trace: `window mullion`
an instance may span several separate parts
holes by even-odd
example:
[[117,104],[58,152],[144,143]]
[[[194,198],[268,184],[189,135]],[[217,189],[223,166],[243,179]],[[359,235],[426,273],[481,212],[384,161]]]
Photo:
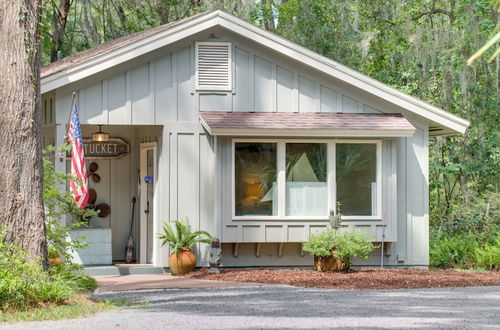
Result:
[[278,174],[277,178],[278,190],[278,217],[286,217],[286,200],[285,202],[286,194],[286,153],[285,142],[281,141],[282,142],[278,142],[277,151],[277,168]]
[[335,142],[329,142],[327,148],[327,156],[328,178],[328,195],[329,213],[331,210],[336,211],[336,184],[335,163],[336,165],[335,158]]

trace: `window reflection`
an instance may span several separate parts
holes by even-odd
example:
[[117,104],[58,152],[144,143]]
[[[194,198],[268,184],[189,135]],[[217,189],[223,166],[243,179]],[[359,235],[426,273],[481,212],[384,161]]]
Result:
[[376,169],[376,144],[358,144],[340,143],[336,145],[336,169],[337,191],[337,201],[340,202],[341,213],[344,215],[369,216],[377,214],[376,205],[377,196]]
[[324,216],[328,215],[327,167],[327,152],[326,144],[322,143],[286,143],[286,215],[291,216]]
[[277,190],[276,186],[277,150],[277,143],[235,143],[235,216],[255,216],[262,215],[266,216],[277,215]]

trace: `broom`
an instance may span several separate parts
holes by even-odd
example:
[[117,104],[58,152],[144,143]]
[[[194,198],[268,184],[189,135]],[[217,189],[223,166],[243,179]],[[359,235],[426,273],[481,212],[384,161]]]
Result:
[[134,196],[131,201],[132,201],[132,213],[131,220],[130,233],[127,242],[125,253],[125,263],[129,264],[133,262],[134,242],[132,233],[133,229],[133,224],[135,209],[136,197]]

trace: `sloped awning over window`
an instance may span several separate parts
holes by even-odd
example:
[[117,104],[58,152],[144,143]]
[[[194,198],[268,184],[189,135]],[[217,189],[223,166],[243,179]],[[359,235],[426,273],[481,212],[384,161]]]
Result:
[[211,135],[228,136],[289,136],[312,137],[400,137],[413,136],[415,128],[402,114],[370,114],[336,113],[268,113],[262,112],[258,113],[244,112],[200,112],[200,122]]

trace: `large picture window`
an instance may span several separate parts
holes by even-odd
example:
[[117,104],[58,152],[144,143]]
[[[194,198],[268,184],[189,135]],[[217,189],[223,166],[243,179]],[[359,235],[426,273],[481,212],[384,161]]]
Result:
[[381,141],[345,140],[313,140],[309,141],[287,140],[264,140],[260,141],[234,140],[233,145],[233,218],[238,219],[328,219],[329,214],[339,205],[344,219],[379,219],[381,214]]

